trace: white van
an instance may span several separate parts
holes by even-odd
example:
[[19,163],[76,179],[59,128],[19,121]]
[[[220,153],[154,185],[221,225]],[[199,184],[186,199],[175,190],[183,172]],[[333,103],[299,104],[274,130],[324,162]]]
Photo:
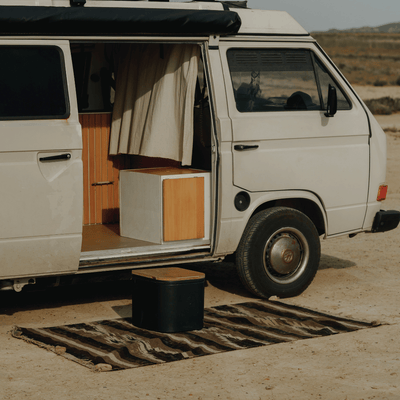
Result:
[[0,288],[18,290],[44,277],[54,277],[54,281],[66,275],[222,260],[235,252],[238,272],[245,286],[258,296],[297,296],[311,283],[320,261],[320,239],[366,232],[382,232],[398,227],[400,212],[379,210],[385,196],[386,142],[384,132],[353,89],[312,37],[285,12],[243,9],[231,2],[168,2],[65,0],[0,0],[0,14],[0,222]]

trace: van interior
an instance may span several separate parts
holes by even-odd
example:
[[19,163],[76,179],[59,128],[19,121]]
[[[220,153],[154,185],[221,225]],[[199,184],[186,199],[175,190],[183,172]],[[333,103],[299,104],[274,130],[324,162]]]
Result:
[[[175,251],[204,251],[210,248],[211,181],[210,177],[212,161],[211,142],[212,122],[200,46],[195,43],[197,55],[195,81],[191,80],[185,94],[189,97],[183,107],[192,107],[185,115],[189,133],[185,146],[190,148],[183,161],[178,157],[160,156],[160,147],[168,147],[169,143],[159,143],[150,135],[161,126],[154,127],[154,114],[160,119],[160,110],[162,110],[161,122],[167,130],[177,122],[171,121],[169,102],[182,108],[182,93],[171,86],[173,82],[167,75],[172,73],[169,64],[162,71],[148,72],[149,67],[157,66],[169,57],[174,59],[172,74],[186,62],[184,56],[180,62],[168,46],[180,52],[179,44],[154,43],[150,44],[130,43],[88,43],[72,42],[71,47],[80,122],[82,128],[84,197],[83,206],[83,237],[80,261],[110,255],[123,255],[142,256]],[[145,134],[139,138],[139,147],[134,136],[125,140],[125,148],[121,144],[122,138],[117,139],[117,150],[111,151],[112,138],[119,137],[113,131],[113,124],[121,124],[120,118],[130,117],[124,124],[132,131],[139,117]],[[127,90],[130,80],[144,84],[135,88],[136,94],[133,104],[128,92],[123,95],[124,109],[116,116],[119,91]],[[128,64],[127,58],[118,58],[122,48],[129,50],[131,66],[126,76],[122,78],[123,70]],[[153,95],[156,89],[161,93],[162,104],[140,103],[143,98],[158,103],[161,97]],[[145,140],[155,142],[156,149],[143,149]],[[182,146],[172,138],[169,142],[174,146]],[[151,78],[155,82],[144,85],[145,81]],[[171,149],[172,153],[179,153],[181,149]],[[146,69],[146,57],[151,57]],[[165,87],[160,86],[162,81],[168,82]],[[186,80],[187,69],[183,69]],[[178,86],[183,86],[182,80]]]

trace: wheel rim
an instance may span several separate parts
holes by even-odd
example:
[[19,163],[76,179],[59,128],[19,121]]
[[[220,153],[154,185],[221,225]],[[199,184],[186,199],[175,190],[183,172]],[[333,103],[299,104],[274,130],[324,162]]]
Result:
[[291,283],[300,277],[306,268],[308,263],[310,253],[308,243],[302,232],[292,227],[287,227],[279,230],[274,233],[267,242],[264,249],[263,256],[264,267],[267,274],[272,281],[281,284],[287,284]]

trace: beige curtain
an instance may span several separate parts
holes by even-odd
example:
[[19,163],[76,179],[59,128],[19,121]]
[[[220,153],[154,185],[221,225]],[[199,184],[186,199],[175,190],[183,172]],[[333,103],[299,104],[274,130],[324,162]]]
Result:
[[195,45],[169,44],[165,45],[153,44],[131,44],[118,46],[116,59],[116,93],[112,121],[110,145],[110,154],[134,154],[172,159],[180,162],[184,165],[190,165],[192,156],[194,99],[200,52],[199,46]]

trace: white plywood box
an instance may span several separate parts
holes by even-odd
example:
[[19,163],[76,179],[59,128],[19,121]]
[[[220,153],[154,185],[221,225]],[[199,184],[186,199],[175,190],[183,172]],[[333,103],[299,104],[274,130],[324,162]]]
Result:
[[[135,170],[126,170],[120,171],[120,231],[122,236],[159,244],[174,241],[209,239],[210,215],[210,173],[198,170],[166,167],[168,168],[155,168]],[[168,180],[167,184],[163,183]]]

